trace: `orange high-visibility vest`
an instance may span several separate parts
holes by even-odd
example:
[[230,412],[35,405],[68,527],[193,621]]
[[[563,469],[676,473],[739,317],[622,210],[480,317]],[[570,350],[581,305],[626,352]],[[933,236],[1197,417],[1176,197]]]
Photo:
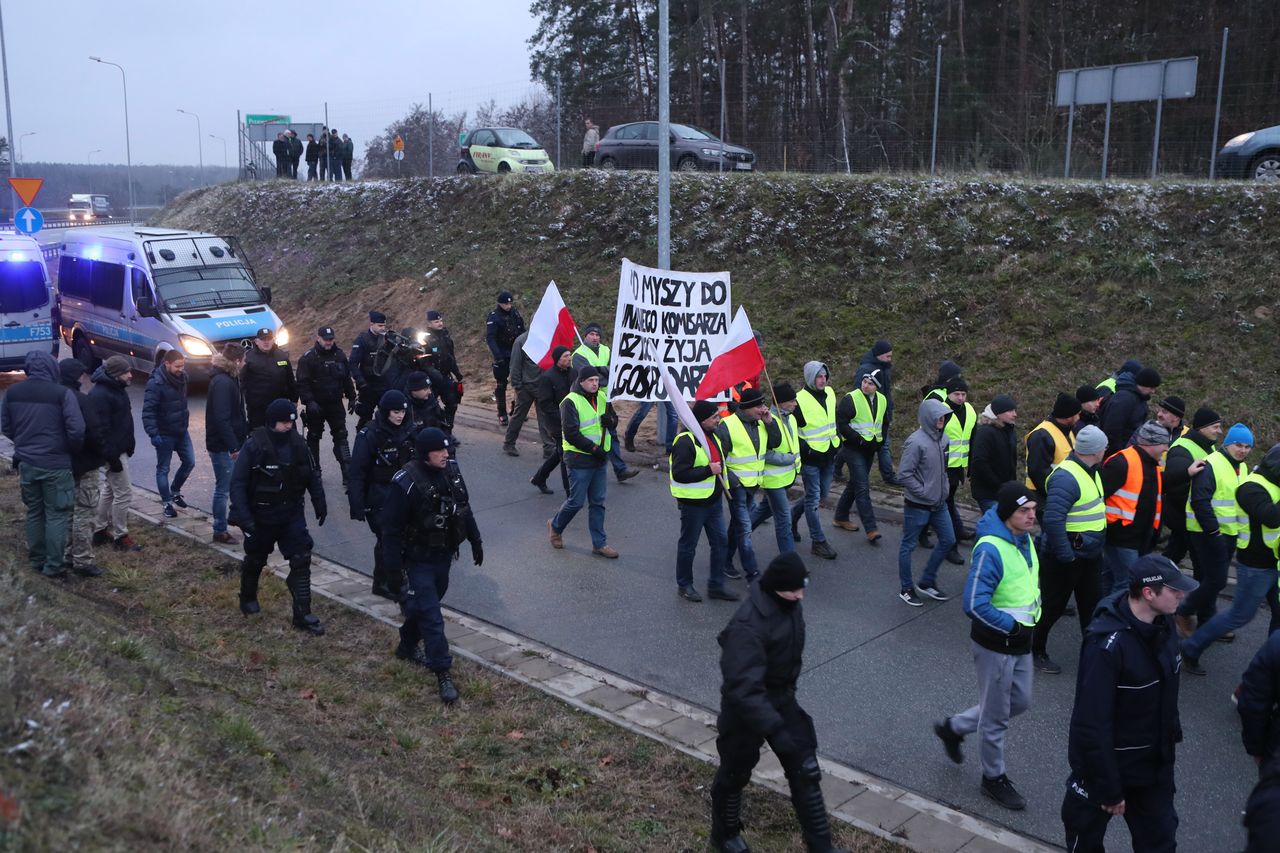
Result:
[[[1129,526],[1135,520],[1139,498],[1144,484],[1145,469],[1141,457],[1142,451],[1135,447],[1130,447],[1112,456],[1124,456],[1127,461],[1127,478],[1119,489],[1105,500],[1107,522]],[[1160,526],[1162,506],[1162,475],[1158,465],[1155,470],[1156,484],[1156,505],[1153,526],[1158,530]]]

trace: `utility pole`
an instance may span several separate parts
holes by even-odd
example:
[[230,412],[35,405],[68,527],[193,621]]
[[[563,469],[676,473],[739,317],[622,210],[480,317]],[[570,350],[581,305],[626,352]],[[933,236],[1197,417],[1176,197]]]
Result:
[[179,108],[177,111],[183,114],[192,116],[196,119],[197,129],[197,137],[198,157],[200,186],[205,186],[203,167],[202,141],[203,137],[200,119],[197,114]]
[[[3,85],[6,108],[7,138],[9,145],[9,177],[16,177],[15,165],[16,157],[14,146],[13,124],[7,65],[7,49],[5,45],[3,24],[2,5],[0,5],[0,64],[3,70]],[[10,200],[9,217],[10,221],[17,208],[17,200],[16,191],[11,189],[9,195]]]
[[669,74],[669,0],[658,0],[658,74],[659,78],[658,109],[658,268],[665,270],[671,270],[670,245],[670,97]]

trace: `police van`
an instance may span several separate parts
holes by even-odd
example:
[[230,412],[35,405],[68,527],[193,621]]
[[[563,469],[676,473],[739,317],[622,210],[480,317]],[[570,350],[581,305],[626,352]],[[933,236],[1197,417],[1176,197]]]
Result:
[[54,296],[40,245],[32,237],[13,234],[0,234],[0,371],[22,370],[27,353],[36,350],[45,350],[57,357],[58,343],[53,331],[52,318]]
[[121,226],[68,231],[61,246],[58,269],[58,316],[62,337],[74,356],[91,368],[112,355],[124,355],[135,369],[149,373],[171,348],[183,352],[190,375],[207,377],[211,356],[229,342],[247,346],[259,328],[271,328],[280,347],[287,346],[289,334],[270,307],[271,289],[257,284],[251,267],[235,238],[198,232],[136,226]]

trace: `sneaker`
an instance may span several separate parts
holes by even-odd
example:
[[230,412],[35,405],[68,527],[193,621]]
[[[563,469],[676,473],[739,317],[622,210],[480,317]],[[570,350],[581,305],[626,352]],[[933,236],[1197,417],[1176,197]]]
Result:
[[634,437],[624,437],[624,449],[629,452],[636,452],[636,448],[634,442]]
[[178,514],[172,503],[166,503],[164,505],[162,513],[165,518],[174,518],[178,517]]
[[113,542],[113,546],[115,550],[120,551],[136,552],[140,551],[144,548],[134,540],[127,534],[117,538]]
[[748,584],[755,583],[762,575],[762,573],[758,571],[754,572],[746,573],[745,579]]
[[974,540],[976,537],[976,531],[971,528],[964,528],[956,534],[956,539],[961,542]]
[[948,601],[950,597],[934,585],[917,585],[916,591],[936,601]]
[[991,780],[984,776],[981,786],[983,793],[1004,807],[1013,810],[1023,810],[1026,806],[1026,800],[1016,789],[1007,775],[1003,774]]
[[89,564],[84,566],[74,566],[73,570],[75,574],[86,577],[98,577],[103,574],[103,570],[94,564]]
[[678,593],[679,597],[687,601],[695,603],[702,602],[703,598],[693,586],[688,587],[680,587]]
[[930,550],[934,547],[934,543],[930,534],[927,530],[920,534],[917,544],[917,548],[924,550]]
[[811,553],[814,555],[824,559],[833,560],[837,559],[837,553],[826,541],[813,543],[811,547]]
[[174,505],[179,508],[186,509],[190,507],[181,494],[182,493],[174,493],[172,497]]
[[610,559],[617,559],[619,556],[619,552],[611,546],[606,545],[601,547],[592,549],[593,554]]
[[792,538],[794,543],[798,543],[802,541],[802,537],[798,527],[798,523],[793,523],[792,528]]
[[212,542],[229,545],[234,545],[238,544],[239,540],[227,531],[223,531],[212,534]]
[[1216,642],[1227,644],[1234,643],[1236,636],[1233,631],[1229,631],[1216,638]]
[[741,599],[737,594],[720,587],[709,587],[707,597],[714,600],[733,601],[737,601]]
[[956,764],[963,764],[963,755],[960,747],[965,737],[956,733],[951,729],[948,717],[942,721],[934,724],[933,729],[936,736],[942,741],[947,757]]
[[952,548],[945,556],[945,560],[950,563],[957,565],[964,565],[965,561],[956,548]]
[[506,427],[509,425],[509,418],[505,415],[499,415],[498,419],[501,426]]
[[1033,663],[1037,671],[1050,675],[1061,674],[1062,668],[1047,655],[1047,653],[1041,654],[1033,654]]
[[633,468],[628,468],[617,474],[617,481],[620,483],[625,482],[639,475],[639,469]]
[[554,494],[553,490],[548,487],[545,481],[541,482],[531,478],[530,483],[539,489],[542,494],[547,495]]
[[837,519],[832,522],[834,526],[840,529],[848,531],[857,531],[860,529],[859,525],[847,519]]
[[1189,637],[1196,631],[1196,624],[1194,618],[1189,615],[1184,615],[1180,613],[1176,613],[1174,619],[1178,636],[1182,639]]
[[92,545],[96,547],[99,546],[104,546],[112,542],[112,538],[106,528],[95,531],[92,538]]
[[739,568],[730,561],[723,570],[724,577],[731,579],[741,579],[745,576],[743,570]]
[[1181,668],[1183,672],[1202,677],[1207,676],[1207,671],[1201,665],[1198,658],[1191,657],[1183,653]]
[[517,457],[520,455],[518,450],[514,444],[504,444],[503,451],[507,456]]
[[561,534],[554,529],[553,524],[553,520],[547,520],[547,526],[549,534],[549,541],[553,548],[558,549],[564,548]]
[[868,544],[874,546],[879,546],[883,535],[877,530],[869,530],[866,535]]
[[1234,689],[1230,697],[1230,700],[1234,706],[1238,706],[1240,696],[1243,684],[1238,684]]
[[908,589],[901,591],[898,596],[904,603],[914,607],[923,607],[923,602],[915,594],[914,590]]

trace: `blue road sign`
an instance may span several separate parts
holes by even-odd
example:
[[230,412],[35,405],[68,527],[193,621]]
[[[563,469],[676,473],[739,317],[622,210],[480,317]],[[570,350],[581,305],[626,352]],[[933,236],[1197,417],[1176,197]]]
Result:
[[43,216],[39,210],[28,206],[17,210],[14,218],[16,231],[32,236],[43,228]]

